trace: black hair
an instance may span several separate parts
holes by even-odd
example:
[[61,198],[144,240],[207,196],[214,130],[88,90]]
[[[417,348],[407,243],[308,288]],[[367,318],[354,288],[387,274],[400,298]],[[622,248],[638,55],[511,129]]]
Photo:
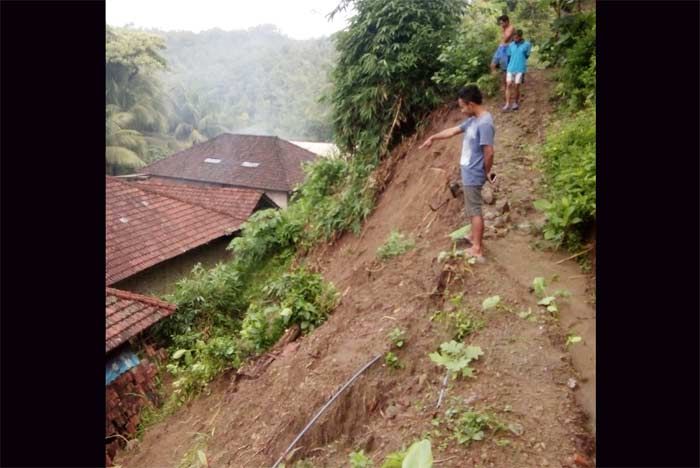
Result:
[[498,16],[497,22],[503,21],[504,22],[509,22],[509,17],[507,15],[503,15],[499,17]]
[[523,35],[523,30],[519,29],[515,31],[515,35],[517,35],[521,37],[522,39]]
[[471,84],[461,88],[458,92],[458,97],[464,101],[465,103],[472,102],[478,105],[482,105],[482,94],[478,87],[473,84]]

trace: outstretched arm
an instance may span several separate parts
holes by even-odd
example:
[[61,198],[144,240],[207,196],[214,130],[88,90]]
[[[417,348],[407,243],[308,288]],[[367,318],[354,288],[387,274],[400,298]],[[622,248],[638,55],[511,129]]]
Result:
[[423,144],[419,146],[419,149],[429,148],[434,140],[439,140],[446,139],[463,132],[463,130],[458,126],[449,128],[442,131],[429,137]]

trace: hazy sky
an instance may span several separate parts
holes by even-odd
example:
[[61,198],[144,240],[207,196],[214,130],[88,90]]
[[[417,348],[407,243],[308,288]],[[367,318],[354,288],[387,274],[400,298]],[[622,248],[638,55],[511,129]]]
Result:
[[106,0],[106,23],[113,26],[123,26],[131,22],[135,27],[155,28],[166,30],[187,30],[197,32],[214,28],[225,30],[240,30],[263,24],[274,24],[285,34],[297,40],[329,35],[345,27],[349,13],[345,12],[338,14],[331,23],[324,17],[338,5],[340,0],[177,0]]

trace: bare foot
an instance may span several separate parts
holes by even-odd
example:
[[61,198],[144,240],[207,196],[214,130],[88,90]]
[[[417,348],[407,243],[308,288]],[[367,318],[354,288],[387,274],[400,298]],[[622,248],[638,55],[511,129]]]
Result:
[[476,250],[473,246],[465,250],[467,254],[467,255],[478,258],[483,258],[483,251],[482,249]]

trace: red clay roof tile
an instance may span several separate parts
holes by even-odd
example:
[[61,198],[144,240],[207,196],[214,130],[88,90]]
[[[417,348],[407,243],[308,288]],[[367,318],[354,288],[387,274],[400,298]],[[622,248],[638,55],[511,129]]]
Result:
[[210,210],[203,207],[141,189],[135,184],[107,176],[106,189],[106,284],[111,285],[154,265],[238,230],[243,220],[223,213]]
[[155,298],[107,287],[106,292],[106,353],[137,335],[158,321],[172,314],[175,310],[175,306]]

